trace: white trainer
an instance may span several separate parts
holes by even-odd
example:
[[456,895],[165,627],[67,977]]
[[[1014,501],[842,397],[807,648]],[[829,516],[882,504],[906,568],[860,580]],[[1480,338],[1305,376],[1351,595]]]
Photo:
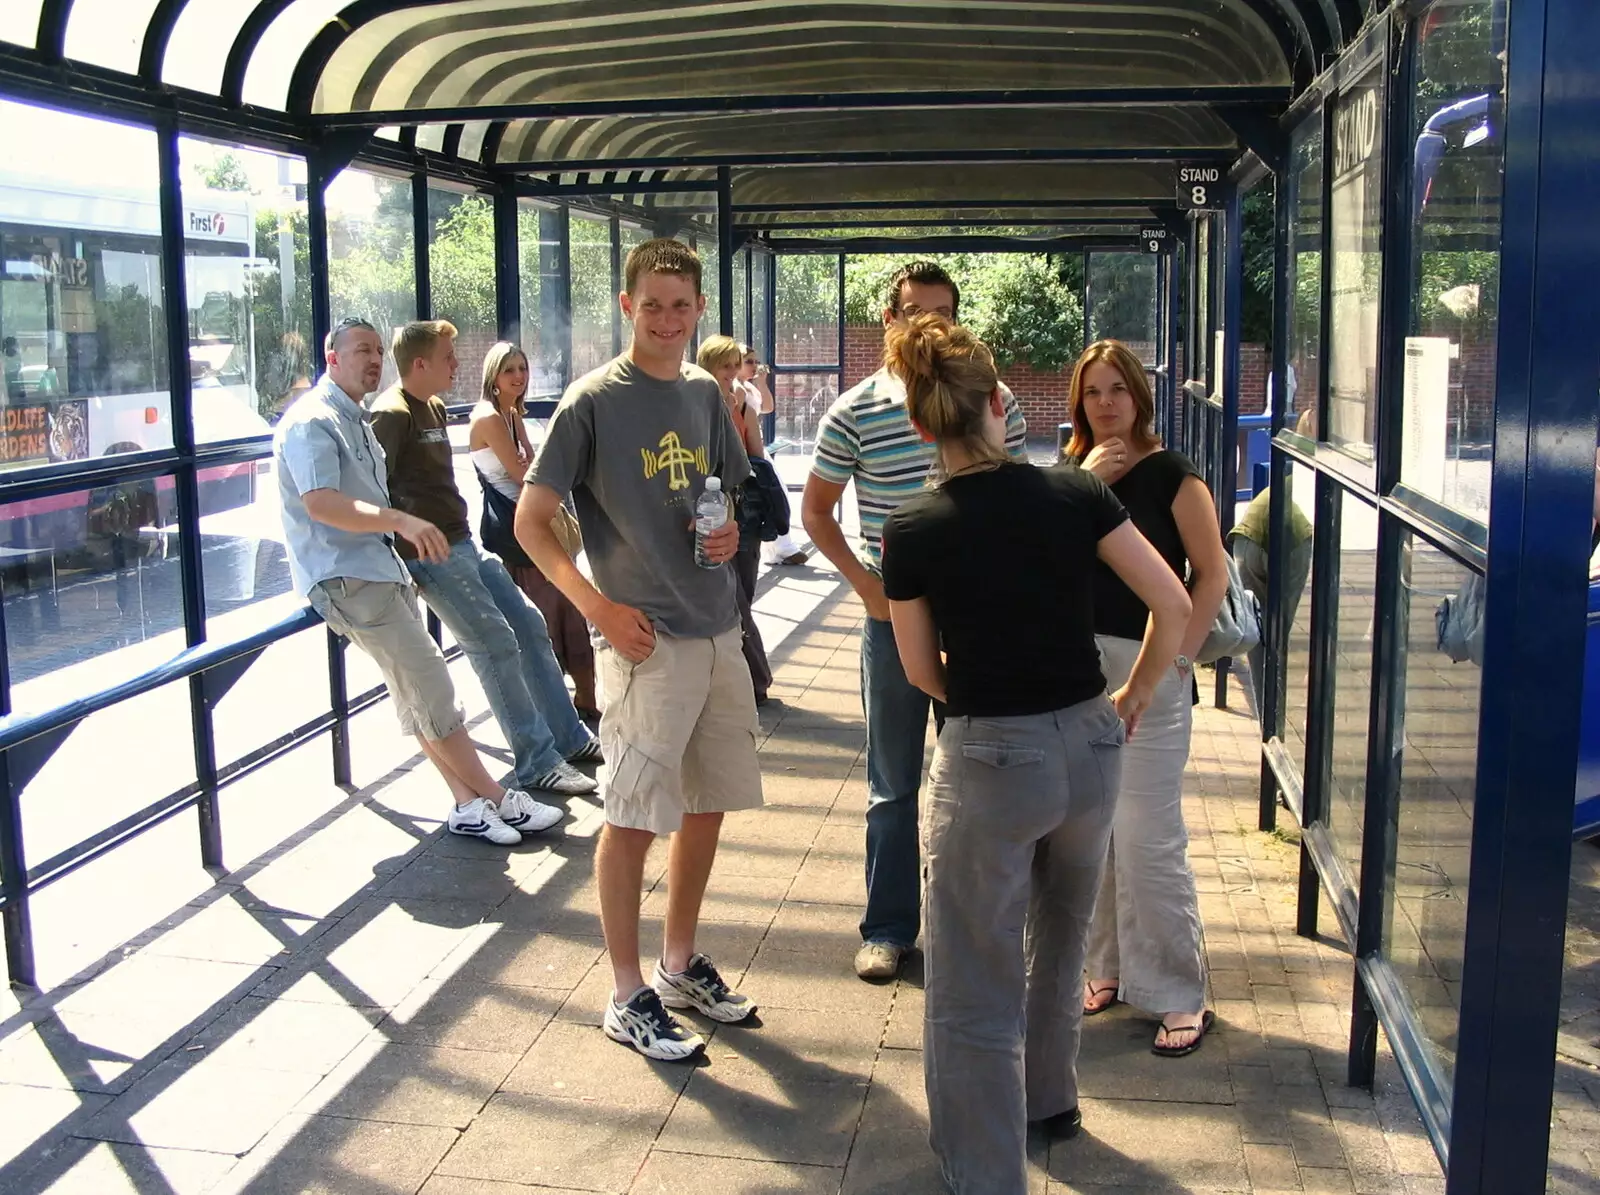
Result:
[[504,824],[524,834],[544,831],[559,823],[566,814],[562,809],[538,801],[522,790],[509,788],[505,792],[499,807],[499,814]]
[[551,792],[563,796],[576,796],[589,795],[598,791],[598,782],[578,771],[565,761],[560,761],[555,767],[532,783],[529,787],[538,790]]
[[482,837],[498,845],[508,846],[520,843],[522,835],[503,820],[494,803],[485,798],[480,797],[464,806],[457,806],[452,809],[447,823],[449,831],[458,835]]

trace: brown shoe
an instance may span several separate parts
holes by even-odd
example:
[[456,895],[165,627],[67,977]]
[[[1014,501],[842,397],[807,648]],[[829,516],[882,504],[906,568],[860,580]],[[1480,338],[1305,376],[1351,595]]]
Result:
[[788,566],[797,566],[804,565],[809,558],[808,553],[802,550],[793,553],[780,559],[779,563]]

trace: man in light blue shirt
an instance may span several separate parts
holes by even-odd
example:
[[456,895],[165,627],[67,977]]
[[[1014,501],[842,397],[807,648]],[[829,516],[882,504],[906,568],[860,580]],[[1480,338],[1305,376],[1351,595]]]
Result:
[[468,733],[442,653],[423,627],[411,578],[392,547],[395,535],[413,544],[422,560],[447,557],[449,545],[436,525],[390,506],[383,453],[359,401],[376,388],[382,372],[383,348],[376,330],[364,320],[346,319],[329,334],[325,345],[327,371],[314,388],[293,403],[276,429],[274,448],[288,555],[295,586],[331,627],[371,655],[388,685],[403,731],[416,736],[425,754],[440,771],[455,801],[447,823],[452,832],[510,845],[559,821],[563,811],[537,802],[519,789],[502,789],[486,772]]

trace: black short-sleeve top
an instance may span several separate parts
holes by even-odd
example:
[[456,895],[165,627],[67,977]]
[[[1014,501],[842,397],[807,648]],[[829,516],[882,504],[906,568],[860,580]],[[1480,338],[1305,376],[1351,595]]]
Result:
[[893,601],[927,600],[947,655],[948,711],[953,716],[1000,717],[1047,713],[1091,699],[1106,689],[1093,636],[1093,581],[1099,541],[1128,519],[1121,505],[1101,480],[1071,464],[1042,468],[1009,462],[992,470],[959,475],[899,506],[885,521],[882,566],[886,595]]
[[[1137,462],[1109,488],[1126,509],[1131,520],[1182,581],[1187,579],[1188,567],[1186,552],[1171,508],[1185,479],[1200,476],[1196,466],[1182,453],[1162,449]],[[1134,640],[1143,639],[1149,614],[1148,608],[1109,567],[1097,561],[1095,576],[1095,629],[1098,634]]]

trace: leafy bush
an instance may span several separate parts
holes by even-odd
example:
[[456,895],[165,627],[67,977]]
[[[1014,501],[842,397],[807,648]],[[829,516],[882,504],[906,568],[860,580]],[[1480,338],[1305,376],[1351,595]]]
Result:
[[[1064,268],[1044,254],[954,254],[938,259],[961,289],[960,319],[993,349],[1001,367],[1024,362],[1042,371],[1056,371],[1073,362],[1083,345],[1083,314],[1079,290],[1063,278]],[[846,318],[853,323],[877,323],[881,318],[890,278],[912,255],[853,255],[846,259]]]

